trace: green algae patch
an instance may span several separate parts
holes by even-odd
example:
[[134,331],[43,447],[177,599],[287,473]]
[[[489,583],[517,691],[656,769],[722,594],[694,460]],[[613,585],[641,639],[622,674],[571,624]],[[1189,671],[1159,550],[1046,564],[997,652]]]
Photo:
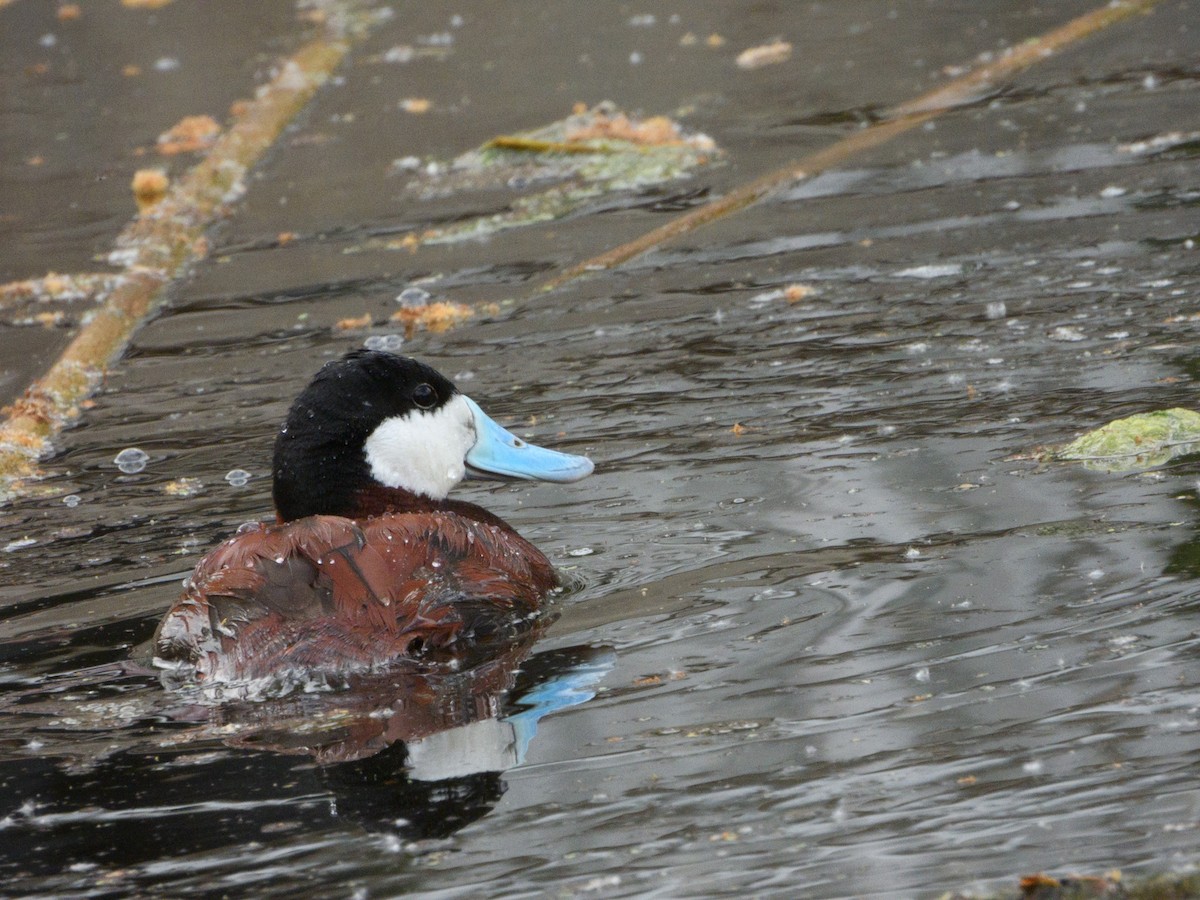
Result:
[[1200,451],[1200,413],[1182,407],[1139,414],[1116,420],[1084,435],[1052,454],[1052,459],[1082,462],[1088,468],[1106,472],[1126,472],[1146,470],[1163,464],[1176,457]]
[[538,129],[497,136],[446,164],[425,164],[405,188],[408,195],[419,202],[443,201],[449,197],[477,194],[493,206],[497,195],[509,197],[504,210],[472,217],[448,225],[370,240],[350,248],[348,252],[382,249],[414,249],[423,244],[450,243],[491,236],[504,230],[562,219],[610,205],[613,195],[634,193],[692,176],[693,172],[722,156],[711,137],[686,131],[666,115],[641,118],[628,115],[606,102]]

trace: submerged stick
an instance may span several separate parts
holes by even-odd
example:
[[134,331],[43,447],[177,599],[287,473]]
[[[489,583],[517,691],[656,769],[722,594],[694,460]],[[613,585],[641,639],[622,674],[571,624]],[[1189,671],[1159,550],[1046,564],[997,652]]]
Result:
[[976,101],[995,91],[1003,81],[1075,43],[1137,13],[1147,13],[1162,0],[1114,0],[1055,29],[1007,50],[1002,56],[926,94],[891,109],[887,119],[860,130],[829,147],[806,156],[735,189],[720,198],[696,208],[635,239],[571,267],[542,284],[539,291],[548,292],[592,272],[610,269],[713,222],[754,204],[782,188],[840,164],[852,156],[882,144],[942,114]]
[[171,185],[162,199],[147,205],[116,239],[126,265],[110,295],[46,373],[7,409],[8,418],[0,426],[0,500],[19,490],[19,480],[38,475],[37,462],[51,451],[55,436],[80,415],[81,404],[102,380],[108,366],[118,359],[135,331],[163,302],[166,287],[209,252],[204,233],[242,191],[244,176],[331,74],[349,50],[351,33],[366,29],[368,22],[354,16],[354,3],[348,3],[329,33],[303,46],[281,64],[275,77],[244,105],[238,117],[198,164]]

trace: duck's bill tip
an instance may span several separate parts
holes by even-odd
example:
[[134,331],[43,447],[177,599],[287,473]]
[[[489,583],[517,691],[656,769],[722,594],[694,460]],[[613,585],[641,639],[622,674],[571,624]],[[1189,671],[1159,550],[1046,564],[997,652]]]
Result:
[[586,457],[558,452],[522,440],[495,422],[472,401],[466,398],[474,417],[477,440],[466,456],[466,463],[473,472],[485,475],[561,483],[576,482],[594,472],[594,463]]

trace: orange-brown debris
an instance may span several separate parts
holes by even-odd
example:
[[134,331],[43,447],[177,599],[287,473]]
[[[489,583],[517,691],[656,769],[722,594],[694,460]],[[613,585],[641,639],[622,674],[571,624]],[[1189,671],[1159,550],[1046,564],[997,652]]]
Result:
[[632,119],[623,113],[612,115],[598,113],[589,123],[566,130],[566,142],[580,142],[599,139],[609,139],[622,140],[641,145],[655,146],[678,145],[686,142],[677,124],[665,116],[656,116],[643,120]]
[[220,125],[210,116],[200,115],[185,117],[157,138],[157,151],[163,155],[175,155],[181,153],[194,152],[207,149],[214,143],[221,131]]
[[439,301],[422,306],[403,308],[391,316],[391,320],[404,323],[406,335],[410,337],[417,328],[422,327],[433,333],[441,333],[473,316],[475,312],[469,307],[458,303]]
[[373,323],[373,318],[368,312],[360,317],[352,317],[344,318],[336,322],[334,326],[335,330],[344,331],[362,329],[370,327]]
[[145,169],[136,171],[131,184],[134,196],[140,211],[144,213],[163,199],[169,186],[169,180],[164,171],[157,169]]

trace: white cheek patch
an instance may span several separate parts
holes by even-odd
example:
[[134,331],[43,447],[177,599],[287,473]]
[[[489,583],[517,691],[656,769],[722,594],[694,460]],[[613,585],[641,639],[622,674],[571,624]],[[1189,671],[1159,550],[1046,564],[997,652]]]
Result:
[[462,480],[466,472],[465,457],[476,441],[473,415],[462,395],[456,395],[449,401],[434,411],[417,410],[385,420],[371,434],[365,442],[365,456],[374,479],[387,487],[400,488],[438,500],[445,498],[452,487]]

